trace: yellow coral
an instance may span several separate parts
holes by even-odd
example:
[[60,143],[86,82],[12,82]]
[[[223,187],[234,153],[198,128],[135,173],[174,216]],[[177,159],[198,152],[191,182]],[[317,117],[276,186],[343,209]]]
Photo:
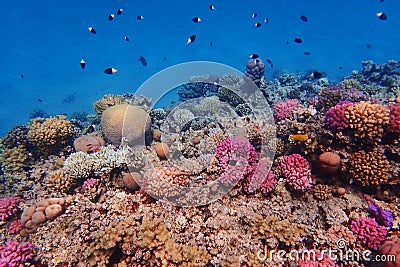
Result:
[[5,149],[3,153],[0,155],[0,159],[3,171],[11,174],[15,172],[22,172],[29,158],[28,153],[24,146],[19,146],[17,147],[12,148],[8,149]]
[[51,154],[56,152],[66,146],[67,144],[72,143],[73,138],[76,134],[76,130],[70,121],[66,119],[66,116],[61,115],[52,117],[45,119],[41,118],[37,118],[30,121],[28,128],[29,128],[28,135],[30,142],[35,144],[38,150],[38,154],[44,153],[47,154]]
[[379,185],[387,182],[389,178],[388,167],[389,169],[389,162],[384,154],[380,151],[374,151],[368,152],[361,150],[361,151],[354,153],[351,158],[349,172],[354,179],[364,186],[373,185]]
[[349,121],[349,126],[353,131],[354,137],[362,139],[365,138],[372,141],[380,141],[383,133],[383,127],[388,124],[389,120],[389,116],[390,110],[386,107],[382,105],[378,104],[374,104],[367,102],[362,101],[353,105],[349,106],[345,112],[345,116]]
[[54,171],[53,171],[47,176],[46,176],[44,181],[49,188],[56,191],[60,191],[66,193],[70,192],[75,186],[76,184],[76,179],[70,175],[63,169],[59,169]]

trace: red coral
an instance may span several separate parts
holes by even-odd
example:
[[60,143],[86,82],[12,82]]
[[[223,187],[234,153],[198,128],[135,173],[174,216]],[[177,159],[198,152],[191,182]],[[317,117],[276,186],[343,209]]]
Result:
[[385,227],[380,225],[376,222],[374,218],[358,218],[351,221],[350,226],[350,230],[356,235],[358,240],[359,240],[369,248],[372,249],[377,250],[382,242],[384,241],[387,235],[387,231]]
[[325,125],[330,128],[339,131],[341,131],[349,127],[349,122],[347,118],[345,116],[345,111],[347,107],[353,105],[353,103],[352,102],[344,101],[340,101],[336,106],[332,107],[326,112],[326,116]]
[[299,267],[334,267],[335,263],[332,261],[327,253],[322,254],[320,250],[314,249],[309,250],[309,251],[300,253],[300,258],[297,263]]
[[34,246],[28,242],[20,243],[14,240],[10,240],[4,245],[0,246],[0,267],[17,267],[24,266],[24,262],[25,263],[33,258],[34,254]]
[[389,131],[397,133],[400,133],[400,103],[394,103],[396,104],[392,104],[389,106],[390,112],[390,116],[388,128]]
[[15,220],[11,222],[9,226],[9,233],[12,234],[18,234],[23,228],[22,223],[21,225],[20,220]]
[[296,99],[290,99],[286,101],[280,101],[273,104],[274,116],[276,122],[283,120],[290,117],[292,111],[298,107],[299,101]]
[[11,197],[6,197],[0,198],[0,221],[5,221],[10,217],[16,215],[19,211],[18,207],[19,203],[23,200],[19,197],[13,196]]
[[299,154],[291,154],[293,155],[284,156],[281,162],[281,167],[283,175],[288,181],[291,186],[296,190],[304,190],[310,187],[312,182],[311,175],[310,166],[308,162],[304,157]]

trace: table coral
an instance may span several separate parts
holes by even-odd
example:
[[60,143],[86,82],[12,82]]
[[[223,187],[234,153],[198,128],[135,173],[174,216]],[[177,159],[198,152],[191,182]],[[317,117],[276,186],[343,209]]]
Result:
[[28,263],[29,260],[33,259],[34,253],[34,246],[28,242],[20,243],[14,240],[10,240],[4,245],[0,246],[0,266],[13,267],[26,266],[23,264]]
[[305,190],[311,186],[311,173],[310,166],[308,162],[304,157],[299,154],[291,154],[293,155],[284,156],[281,162],[281,167],[282,173],[284,177],[291,186],[296,190]]
[[380,185],[388,182],[389,176],[388,170],[389,166],[389,162],[384,154],[380,151],[374,151],[368,152],[361,150],[362,151],[355,152],[352,156],[350,162],[349,172],[353,178],[363,186],[376,185]]
[[373,104],[369,102],[362,101],[347,107],[345,111],[345,116],[349,123],[349,127],[352,131],[354,137],[358,139],[365,139],[369,141],[380,141],[384,131],[384,127],[389,123],[389,115],[390,111],[387,107],[380,104]]
[[380,225],[372,218],[358,218],[350,221],[350,228],[353,233],[357,236],[357,240],[361,241],[364,244],[371,249],[378,250],[381,243],[386,239],[387,231],[385,227]]
[[61,150],[65,146],[71,144],[74,137],[76,136],[77,132],[76,128],[73,126],[72,122],[66,119],[66,116],[62,115],[57,116],[44,119],[42,118],[37,118],[30,121],[28,126],[29,130],[28,133],[28,137],[31,143],[35,144],[36,149],[35,153],[39,155],[43,154],[47,155],[50,154],[54,154]]
[[15,196],[10,196],[12,197],[6,197],[0,198],[0,222],[4,222],[5,221],[9,218],[15,216],[19,211],[19,207],[18,209],[19,203],[23,200],[19,197]]

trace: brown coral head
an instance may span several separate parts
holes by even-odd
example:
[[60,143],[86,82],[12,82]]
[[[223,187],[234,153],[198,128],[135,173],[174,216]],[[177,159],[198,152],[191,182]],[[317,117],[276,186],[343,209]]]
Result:
[[52,220],[56,218],[58,216],[63,212],[63,209],[61,205],[59,204],[52,204],[47,207],[46,206],[45,213],[46,217],[48,220]]
[[167,144],[163,143],[160,143],[155,146],[155,149],[158,157],[162,159],[165,159],[169,151],[169,148]]
[[126,188],[130,190],[135,191],[139,189],[139,185],[138,184],[141,180],[142,179],[142,175],[140,173],[136,172],[127,173],[123,172],[122,174],[123,178],[123,182]]
[[46,222],[46,218],[45,214],[41,211],[37,211],[32,215],[31,220],[32,224],[34,225],[38,225],[42,223]]
[[74,147],[76,151],[82,151],[88,153],[92,152],[96,147],[100,147],[105,145],[105,143],[103,139],[101,137],[93,135],[89,135],[85,136],[82,136],[74,140]]
[[327,174],[332,174],[336,172],[339,168],[340,167],[341,159],[339,155],[335,153],[331,152],[325,152],[317,157],[317,165],[320,171]]
[[389,259],[389,257],[391,257],[391,261],[388,260],[384,262],[382,266],[387,267],[400,267],[400,238],[395,238],[387,240],[380,246],[379,251],[381,255],[387,256],[385,258]]

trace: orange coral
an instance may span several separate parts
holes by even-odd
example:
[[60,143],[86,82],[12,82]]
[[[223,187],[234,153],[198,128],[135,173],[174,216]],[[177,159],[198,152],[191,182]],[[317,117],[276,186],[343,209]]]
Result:
[[351,159],[350,164],[349,172],[354,179],[364,186],[373,185],[378,185],[386,183],[388,181],[389,175],[388,170],[389,166],[389,162],[384,154],[380,151],[375,151],[367,152],[362,150],[353,154]]
[[188,178],[188,173],[178,168],[171,166],[167,167],[155,168],[147,172],[144,176],[144,184],[143,186],[146,191],[152,195],[160,197],[171,197],[180,195],[183,187],[187,186],[189,181]]
[[373,104],[369,102],[362,101],[352,105],[347,108],[345,112],[345,116],[349,121],[349,126],[353,131],[354,137],[362,139],[365,138],[371,141],[380,141],[383,133],[383,127],[389,123],[389,116],[390,110],[386,107],[380,104]]

